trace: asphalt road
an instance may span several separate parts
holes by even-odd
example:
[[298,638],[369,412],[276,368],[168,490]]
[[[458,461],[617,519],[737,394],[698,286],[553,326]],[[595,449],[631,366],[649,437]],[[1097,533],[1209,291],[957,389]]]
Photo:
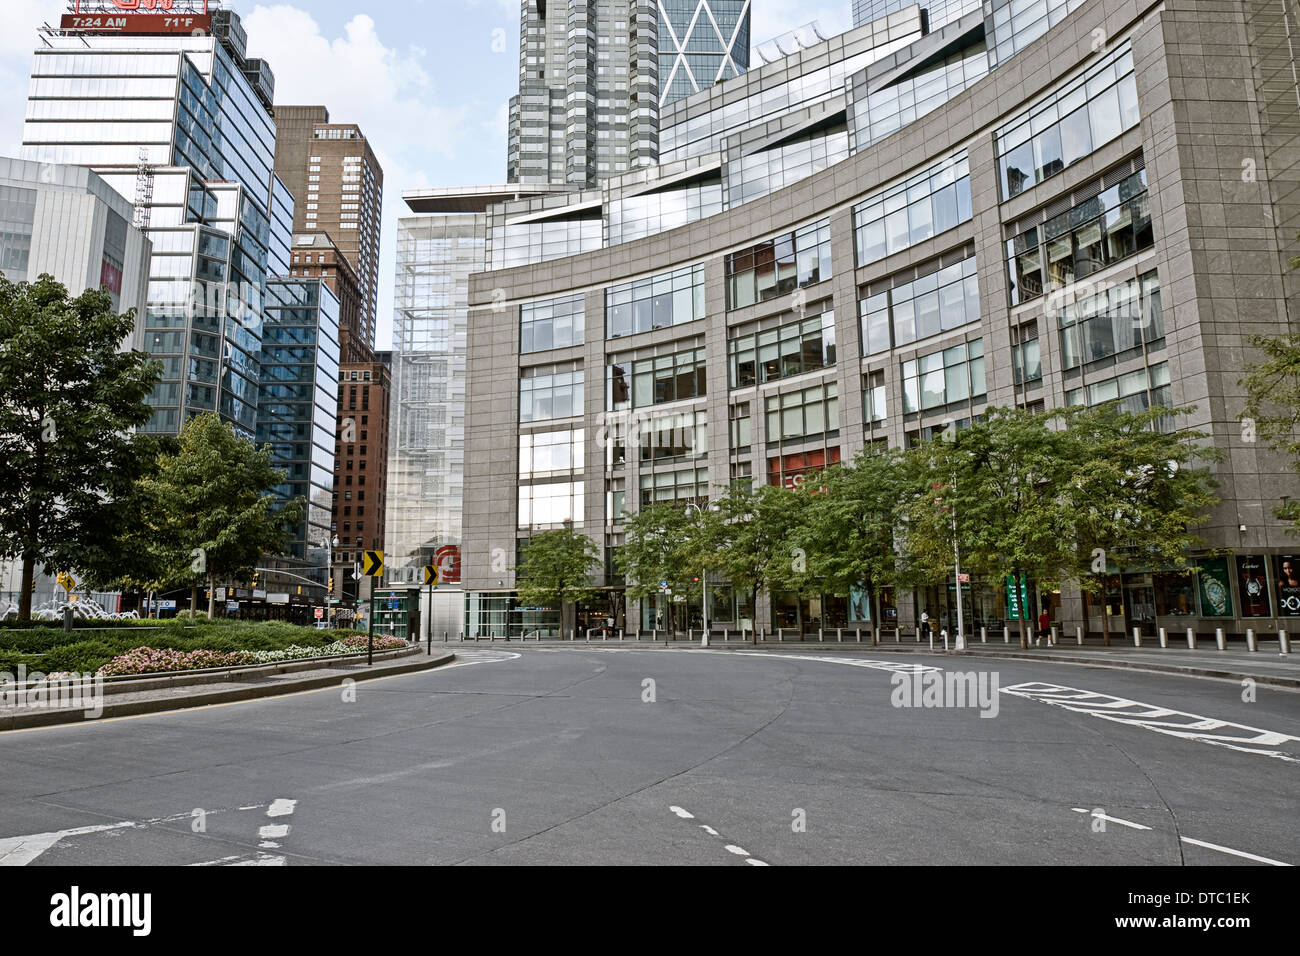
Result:
[[[461,665],[358,685],[352,702],[338,689],[175,713],[0,735],[0,865],[594,864],[1149,864],[1170,865],[1300,863],[1300,693],[1260,687],[1250,703],[1237,683],[1043,662],[832,652],[786,654],[580,648],[463,652]],[[918,666],[998,678],[996,717],[981,717],[979,707],[898,707],[894,673]]]

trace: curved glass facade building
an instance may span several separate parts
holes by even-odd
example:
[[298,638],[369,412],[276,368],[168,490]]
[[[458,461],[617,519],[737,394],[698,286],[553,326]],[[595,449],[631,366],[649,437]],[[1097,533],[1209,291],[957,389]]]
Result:
[[[533,533],[572,522],[610,557],[622,541],[624,516],[651,501],[699,503],[733,480],[788,484],[877,442],[900,448],[971,421],[993,405],[1045,409],[1117,400],[1129,407],[1196,406],[1185,425],[1210,434],[1226,456],[1217,469],[1221,502],[1201,531],[1218,553],[1198,558],[1199,571],[1111,568],[1103,602],[1045,589],[1021,598],[999,582],[977,580],[965,594],[965,622],[997,632],[1031,600],[1048,602],[1064,632],[1194,627],[1202,633],[1294,627],[1300,608],[1284,570],[1300,551],[1272,512],[1297,486],[1285,460],[1242,438],[1240,377],[1252,334],[1278,335],[1297,328],[1297,169],[1291,144],[1300,108],[1289,36],[1297,31],[1294,1],[1220,4],[1210,24],[1202,0],[997,0],[971,4],[873,7],[887,16],[665,106],[661,118],[662,165],[628,171],[576,192],[503,201],[487,208],[485,270],[469,278],[463,538],[468,633],[517,633],[550,625],[514,600],[516,558]],[[770,592],[756,602],[714,581],[708,618],[715,626],[804,629],[900,624],[909,630],[925,605],[939,619],[955,620],[955,590],[890,594],[883,622],[868,622],[854,596]],[[612,572],[599,579],[609,597],[582,622],[651,629],[663,618],[663,602],[627,602]]]

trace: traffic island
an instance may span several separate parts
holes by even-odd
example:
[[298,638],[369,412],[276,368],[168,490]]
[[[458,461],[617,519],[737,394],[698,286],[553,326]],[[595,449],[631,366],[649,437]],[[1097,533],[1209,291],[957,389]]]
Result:
[[98,720],[158,713],[286,695],[341,685],[346,680],[361,682],[429,670],[451,663],[456,657],[451,653],[426,654],[423,648],[413,646],[402,649],[376,653],[374,666],[367,666],[364,652],[333,657],[138,676],[84,678],[8,684],[0,688],[0,732],[68,724],[92,723]]

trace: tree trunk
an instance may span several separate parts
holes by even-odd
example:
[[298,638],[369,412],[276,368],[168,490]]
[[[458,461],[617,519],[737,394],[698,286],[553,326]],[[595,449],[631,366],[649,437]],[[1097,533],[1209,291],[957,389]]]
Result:
[[23,554],[20,592],[18,620],[24,622],[31,620],[36,559],[34,554]]
[[883,623],[882,614],[882,608],[880,592],[873,587],[870,592],[872,622],[872,632],[875,643],[880,643],[881,639],[881,635],[880,631]]
[[197,582],[191,586],[189,615],[192,621],[193,620],[197,609],[198,591]]
[[215,575],[209,575],[208,582],[208,618],[212,620],[215,616]]

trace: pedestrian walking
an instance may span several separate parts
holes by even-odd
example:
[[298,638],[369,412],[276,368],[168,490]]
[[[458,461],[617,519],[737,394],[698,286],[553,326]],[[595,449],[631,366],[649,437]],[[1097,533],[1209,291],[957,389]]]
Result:
[[1050,646],[1051,637],[1051,619],[1048,611],[1045,607],[1040,614],[1038,620],[1038,642],[1041,643],[1045,638]]

